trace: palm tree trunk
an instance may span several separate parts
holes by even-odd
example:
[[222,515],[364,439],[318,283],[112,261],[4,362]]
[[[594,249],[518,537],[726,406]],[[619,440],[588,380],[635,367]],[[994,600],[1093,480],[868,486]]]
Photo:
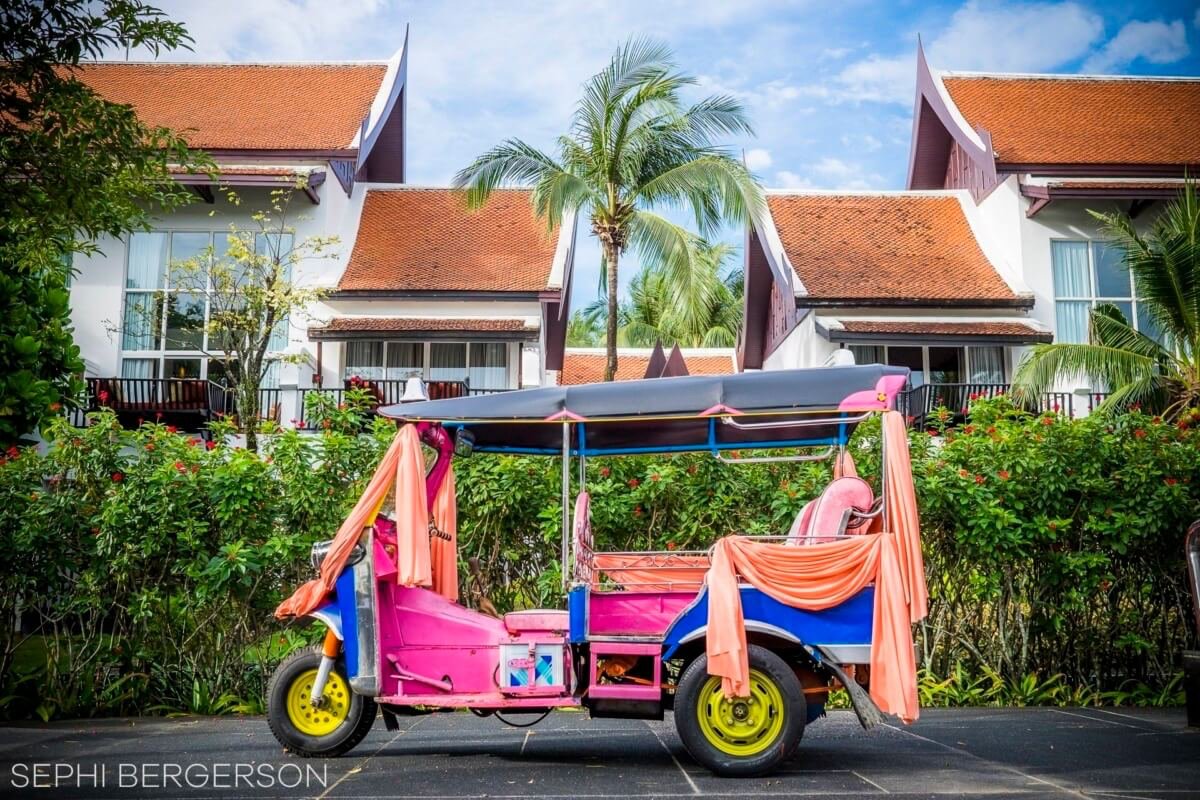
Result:
[[607,358],[604,376],[604,382],[614,381],[618,366],[617,347],[618,315],[618,249],[611,245],[605,245],[607,304],[606,337],[606,352]]

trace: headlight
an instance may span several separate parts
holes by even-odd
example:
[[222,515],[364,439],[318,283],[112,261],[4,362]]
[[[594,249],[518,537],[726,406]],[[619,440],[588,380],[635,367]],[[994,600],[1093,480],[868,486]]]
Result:
[[[310,556],[310,562],[313,569],[319,574],[321,565],[325,557],[333,545],[333,540],[329,540],[314,544],[311,549]],[[347,563],[348,566],[358,563],[365,555],[365,549],[360,541],[354,545]]]

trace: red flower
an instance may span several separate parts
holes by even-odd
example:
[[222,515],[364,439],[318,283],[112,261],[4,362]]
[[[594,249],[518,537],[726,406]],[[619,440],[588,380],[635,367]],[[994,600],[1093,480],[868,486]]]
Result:
[[967,424],[962,430],[963,434],[969,435],[974,433],[975,429],[973,425]]
[[1046,426],[1053,425],[1054,421],[1053,417],[1047,416],[1042,418],[1041,423]]
[[19,448],[15,446],[10,446],[6,451],[7,456],[12,459],[18,458],[20,454]]
[[660,481],[660,475],[656,473],[655,473],[650,476],[650,480],[653,482],[657,482]]
[[326,419],[322,421],[322,427],[327,430],[331,428],[332,423],[330,419]]
[[636,518],[642,516],[643,512],[642,506],[639,505],[634,508],[633,514]]
[[936,429],[931,428],[927,430],[927,434],[932,437],[937,437],[938,433]]
[[993,435],[997,432],[995,426],[990,426],[986,429],[986,433],[989,435]]
[[969,394],[968,399],[973,402],[980,398],[980,394],[974,392]]
[[116,483],[121,483],[124,479],[124,475],[120,472],[115,472],[110,475],[112,481]]
[[107,404],[109,397],[109,393],[105,390],[101,390],[98,394],[98,398],[101,404]]
[[194,474],[198,473],[199,469],[199,465],[195,464],[194,464],[190,467],[190,471]]
[[1051,530],[1057,530],[1058,527],[1056,522],[1052,521],[1048,523],[1048,528]]
[[1168,486],[1175,486],[1178,482],[1176,478],[1172,477],[1168,477],[1164,479],[1164,483]]
[[198,438],[188,438],[188,445],[192,447],[198,446],[202,441]]
[[347,407],[345,403],[339,403],[337,407],[337,410],[341,411],[345,411]]
[[153,451],[155,449],[155,445],[151,442],[147,442],[145,446],[145,450],[149,451]]
[[637,488],[640,484],[639,479],[635,478],[631,478],[628,482],[628,486],[631,488]]
[[212,441],[205,442],[205,446],[207,450],[212,450],[216,447],[216,443]]
[[1134,429],[1134,436],[1139,439],[1143,439],[1146,435],[1146,432],[1142,429]]
[[666,544],[666,550],[672,551],[676,549],[676,544],[672,541],[668,541]]
[[985,482],[985,478],[981,475],[977,474],[974,478],[976,484],[982,484]]
[[161,420],[163,416],[162,412],[156,412],[155,417],[156,417],[156,421],[160,421]]
[[1006,470],[999,470],[996,475],[1002,480],[1008,480],[1010,477],[1010,473]]
[[610,476],[611,472],[610,468],[606,467],[602,467],[600,470],[600,474],[602,478],[607,478]]
[[694,476],[698,472],[698,468],[696,464],[690,464],[687,469],[687,473]]
[[60,402],[53,402],[49,405],[49,409],[52,413],[56,413],[61,410],[62,406]]
[[965,469],[960,469],[958,473],[960,477],[964,478],[968,477],[970,473]]
[[173,465],[176,470],[182,472],[186,471],[186,467],[183,462],[176,460]]
[[1058,413],[1059,412],[1061,407],[1058,403],[1054,403],[1052,406],[1052,411],[1056,413]]
[[173,434],[178,433],[178,428],[173,425],[167,425],[165,429],[167,432]]

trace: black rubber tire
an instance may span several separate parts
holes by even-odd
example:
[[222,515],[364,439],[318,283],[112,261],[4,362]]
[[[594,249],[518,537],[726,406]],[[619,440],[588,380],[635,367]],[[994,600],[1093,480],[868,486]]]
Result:
[[[281,662],[272,675],[268,688],[268,724],[274,736],[287,751],[303,757],[337,757],[349,751],[365,738],[377,717],[377,705],[373,698],[351,692],[350,706],[345,720],[332,732],[324,736],[316,737],[303,733],[291,722],[286,709],[288,691],[294,680],[307,671],[318,668],[322,657],[319,648],[296,651]],[[334,668],[348,685],[343,660],[339,658]]]
[[717,775],[727,777],[753,777],[767,775],[776,769],[795,751],[803,734],[806,720],[806,702],[801,685],[792,668],[776,654],[759,645],[749,645],[749,666],[767,675],[779,688],[784,704],[784,722],[776,741],[765,750],[752,756],[736,756],[725,753],[709,742],[701,730],[699,719],[702,707],[700,693],[708,679],[706,655],[701,655],[688,666],[679,682],[675,699],[674,719],[677,731],[689,753],[696,761]]

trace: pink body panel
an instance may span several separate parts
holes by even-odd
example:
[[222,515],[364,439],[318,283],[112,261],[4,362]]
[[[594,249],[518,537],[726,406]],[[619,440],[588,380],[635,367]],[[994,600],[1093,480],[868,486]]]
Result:
[[697,592],[600,592],[592,591],[588,599],[588,636],[592,638],[638,636],[662,638],[670,625],[684,608],[697,598]]
[[559,610],[534,609],[507,613],[502,620],[508,632],[517,633],[528,631],[555,631],[559,633],[565,633],[569,626],[568,612]]
[[[589,661],[589,685],[588,693],[591,698],[659,701],[662,695],[660,664],[661,645],[653,643],[617,642],[593,642],[590,648]],[[608,655],[632,655],[654,657],[653,683],[649,685],[628,683],[622,684],[618,683],[602,684],[597,681],[598,660]]]
[[[380,646],[380,701],[399,704],[453,707],[510,707],[578,705],[578,700],[570,695],[570,659],[560,621],[558,630],[526,630],[511,634],[502,621],[453,603],[431,590],[380,583],[378,595],[378,634]],[[498,684],[501,644],[545,644],[562,646],[565,687],[528,687],[502,692]],[[557,622],[559,615],[546,615]]]

